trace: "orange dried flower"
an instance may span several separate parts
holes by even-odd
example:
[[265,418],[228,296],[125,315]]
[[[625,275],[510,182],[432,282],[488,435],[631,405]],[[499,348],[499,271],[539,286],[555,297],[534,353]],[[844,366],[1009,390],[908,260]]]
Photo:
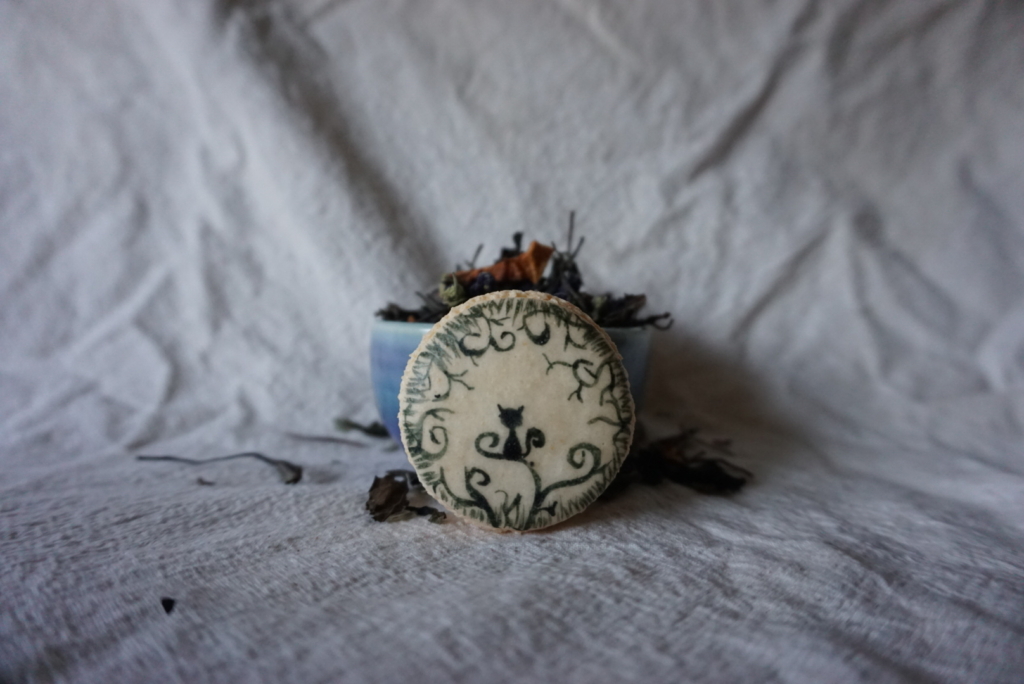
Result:
[[553,247],[532,241],[526,250],[517,256],[503,259],[490,266],[464,271],[460,271],[453,274],[460,284],[467,285],[483,272],[489,272],[497,282],[517,281],[528,280],[535,284],[539,281],[554,250]]

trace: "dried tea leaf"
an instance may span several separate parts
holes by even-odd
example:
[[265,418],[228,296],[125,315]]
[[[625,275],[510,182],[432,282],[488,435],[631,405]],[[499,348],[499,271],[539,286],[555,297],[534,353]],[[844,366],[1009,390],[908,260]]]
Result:
[[402,514],[398,514],[388,519],[389,523],[400,519],[406,520],[416,516],[423,517],[427,517],[428,521],[435,524],[444,522],[448,517],[444,511],[428,506],[414,506],[408,505],[404,512],[410,515],[401,518]]
[[389,321],[420,322],[423,318],[423,310],[405,309],[394,303],[389,303],[387,306],[375,312],[375,315],[383,320]]
[[385,438],[390,436],[386,428],[381,422],[377,421],[367,424],[362,424],[356,421],[344,417],[340,417],[335,420],[336,428],[343,432],[357,431],[371,437],[380,437]]
[[[499,261],[515,257],[522,253],[522,246],[523,232],[517,231],[512,235],[513,245],[511,248],[502,248],[499,258]],[[482,251],[483,245],[481,244],[478,248],[477,252],[472,263],[475,264],[475,261],[480,251]],[[474,268],[471,264],[470,269]]]
[[679,462],[667,461],[664,475],[670,480],[705,494],[720,495],[732,494],[740,490],[752,475],[749,471],[719,458],[694,457],[686,461]]
[[389,523],[403,522],[409,520],[414,519],[417,515],[410,509],[406,508],[388,517],[384,522]]
[[[285,484],[296,484],[301,480],[303,469],[297,465],[281,459],[273,459],[263,456],[259,459],[274,466],[277,470],[280,477]],[[249,456],[255,457],[262,456],[258,454],[249,454]]]
[[428,522],[436,524],[440,524],[445,522],[447,518],[447,514],[443,511],[437,510],[433,510],[428,517]]
[[439,286],[438,294],[441,300],[449,307],[454,307],[466,301],[468,297],[467,291],[463,285],[457,278],[457,273],[451,273],[444,276]]
[[138,455],[136,460],[145,461],[167,461],[183,463],[189,465],[203,465],[214,462],[245,458],[252,458],[274,466],[282,480],[286,484],[297,484],[301,479],[303,470],[300,466],[284,460],[272,458],[258,452],[246,452],[233,454],[206,459],[194,459],[170,455]]
[[410,494],[422,495],[424,490],[415,471],[404,469],[388,470],[383,477],[376,477],[370,489],[366,508],[377,522],[400,522],[419,517],[426,517],[430,523],[443,523],[447,517],[445,512],[429,506],[414,506],[409,503]]
[[308,434],[293,432],[285,432],[284,434],[292,439],[314,442],[334,444],[339,444],[347,446],[362,448],[367,448],[367,444],[355,440],[329,435]]
[[634,446],[615,479],[606,491],[606,499],[622,493],[631,483],[638,481],[648,485],[656,485],[666,479],[705,494],[728,495],[739,491],[753,475],[750,471],[731,463],[720,457],[708,456],[708,449],[731,456],[729,440],[704,440],[696,429],[688,429],[677,435],[645,444],[642,437],[634,440]]
[[701,438],[696,429],[690,429],[676,436],[656,441],[649,445],[650,458],[660,462],[661,473],[665,478],[703,493],[723,495],[734,493],[742,488],[748,479],[752,477],[752,473],[721,458],[708,456],[707,449],[712,449],[726,454],[729,445],[727,441],[707,441]]
[[387,521],[393,516],[406,510],[407,504],[407,495],[409,491],[409,486],[405,480],[389,474],[382,477],[375,477],[368,494],[366,508],[375,521],[380,522]]

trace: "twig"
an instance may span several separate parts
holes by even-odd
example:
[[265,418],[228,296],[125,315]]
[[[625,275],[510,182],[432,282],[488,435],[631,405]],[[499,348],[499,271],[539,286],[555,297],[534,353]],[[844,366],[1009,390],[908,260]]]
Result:
[[282,480],[286,484],[294,484],[299,482],[303,473],[302,467],[284,460],[272,458],[258,452],[245,452],[206,459],[194,459],[172,455],[138,455],[136,460],[145,461],[166,461],[182,463],[190,465],[203,465],[214,462],[231,460],[241,458],[253,458],[274,466]]

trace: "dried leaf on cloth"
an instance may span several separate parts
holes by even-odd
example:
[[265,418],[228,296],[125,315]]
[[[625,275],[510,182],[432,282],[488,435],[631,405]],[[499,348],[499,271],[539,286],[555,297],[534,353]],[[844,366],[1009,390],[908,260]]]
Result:
[[172,455],[138,455],[136,460],[145,461],[166,461],[182,463],[189,465],[203,465],[215,462],[245,458],[256,459],[273,466],[284,484],[295,484],[300,481],[303,473],[302,467],[288,461],[269,457],[259,452],[242,452],[244,453],[233,454],[206,459],[194,459]]
[[736,493],[753,477],[753,473],[726,460],[725,456],[733,456],[730,440],[710,440],[703,438],[698,430],[694,428],[669,437],[649,442],[644,442],[642,429],[638,429],[631,452],[624,462],[616,478],[605,492],[606,498],[619,494],[635,481],[654,486],[666,480],[682,485],[699,492],[712,495],[728,495]]
[[419,516],[426,516],[430,522],[437,523],[442,522],[447,518],[444,512],[429,506],[414,506],[409,503],[410,493],[420,494],[424,491],[414,471],[408,470],[390,470],[382,477],[375,477],[369,491],[365,508],[376,522],[397,522]]

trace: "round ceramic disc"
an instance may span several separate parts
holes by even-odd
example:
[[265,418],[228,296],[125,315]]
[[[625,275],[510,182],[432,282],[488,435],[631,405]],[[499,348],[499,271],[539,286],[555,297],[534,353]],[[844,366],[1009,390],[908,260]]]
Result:
[[634,426],[634,409],[626,374],[618,352],[606,333],[576,307],[556,297],[535,292],[503,291],[474,298],[451,310],[423,339],[406,366],[399,396],[402,442],[424,488],[449,509],[473,521],[499,529],[528,530],[553,525],[587,508],[613,480],[629,450]]

